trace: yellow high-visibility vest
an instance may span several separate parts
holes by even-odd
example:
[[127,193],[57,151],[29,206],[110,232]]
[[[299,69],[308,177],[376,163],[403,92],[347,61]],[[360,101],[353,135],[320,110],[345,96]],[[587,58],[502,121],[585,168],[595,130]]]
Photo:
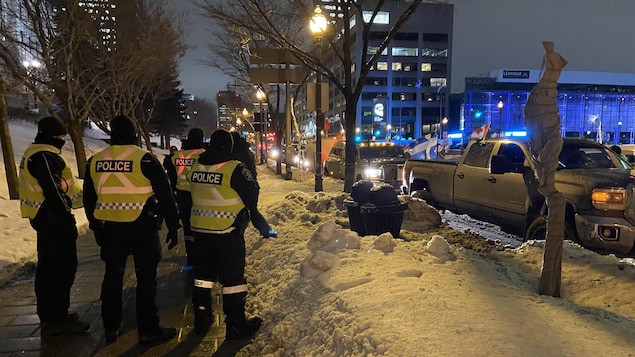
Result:
[[24,153],[20,163],[20,176],[19,185],[20,207],[22,217],[34,219],[44,201],[43,191],[36,178],[32,176],[28,169],[27,164],[31,156],[40,151],[46,151],[54,153],[60,156],[64,162],[65,166],[62,171],[61,189],[71,200],[72,204],[72,208],[79,208],[83,207],[82,196],[82,189],[80,184],[74,177],[69,165],[61,155],[61,151],[52,145],[44,144],[31,144]]
[[190,223],[193,231],[208,233],[225,233],[231,231],[238,214],[245,206],[239,195],[231,186],[231,177],[235,168],[239,165],[240,161],[232,160],[225,162],[207,166],[196,162],[188,174],[192,199],[192,205]]
[[176,169],[177,177],[176,185],[176,189],[186,191],[190,191],[190,185],[187,179],[187,175],[193,165],[198,157],[206,149],[202,148],[186,150],[180,150],[175,153],[171,158],[172,162]]
[[149,152],[134,145],[114,145],[93,156],[90,166],[90,171],[97,197],[97,201],[94,213],[95,219],[114,222],[133,222],[139,217],[149,197],[153,196],[153,191],[150,180],[143,175],[141,168],[141,160]]

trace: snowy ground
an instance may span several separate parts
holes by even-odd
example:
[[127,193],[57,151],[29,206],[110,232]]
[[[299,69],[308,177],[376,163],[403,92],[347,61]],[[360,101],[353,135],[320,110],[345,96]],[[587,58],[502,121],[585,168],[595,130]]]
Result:
[[[251,226],[246,233],[248,250],[247,271],[249,284],[248,311],[264,318],[264,324],[255,339],[240,352],[242,356],[635,356],[635,268],[628,262],[609,256],[601,256],[566,242],[563,262],[562,299],[536,295],[541,262],[541,244],[534,241],[516,248],[484,239],[476,233],[453,230],[437,212],[421,201],[411,200],[402,225],[401,238],[395,239],[389,234],[361,237],[350,231],[341,183],[325,177],[323,193],[314,193],[312,174],[295,171],[294,180],[284,181],[260,165],[259,180],[262,187],[260,208],[279,235],[277,239],[261,240]],[[35,235],[25,220],[20,218],[18,202],[9,200],[5,181],[0,179],[0,234],[3,240],[0,256],[1,276],[8,280],[13,267],[35,259]],[[13,121],[10,126],[17,161],[35,133],[35,126]],[[101,141],[86,139],[89,155],[105,146]],[[83,210],[76,210],[81,230],[86,230]],[[63,154],[74,163],[71,146],[67,144]],[[4,168],[0,165],[0,175],[4,178]]]

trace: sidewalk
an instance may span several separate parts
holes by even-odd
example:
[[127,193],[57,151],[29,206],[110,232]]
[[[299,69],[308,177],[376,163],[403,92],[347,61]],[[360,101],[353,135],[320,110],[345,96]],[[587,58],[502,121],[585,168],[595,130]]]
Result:
[[[0,357],[35,356],[190,356],[233,356],[244,345],[245,341],[235,341],[224,343],[224,325],[222,321],[220,293],[217,285],[214,290],[214,302],[215,322],[205,337],[193,333],[193,316],[190,303],[191,277],[188,273],[181,270],[185,260],[185,251],[182,236],[178,246],[171,251],[163,244],[163,258],[159,265],[158,272],[157,303],[162,326],[177,328],[177,336],[172,340],[156,346],[141,346],[137,344],[138,338],[135,319],[135,290],[136,282],[131,257],[129,257],[124,284],[123,322],[120,336],[116,342],[106,345],[104,339],[104,330],[101,322],[99,297],[103,275],[104,265],[99,256],[99,248],[94,241],[93,236],[90,232],[78,238],[78,270],[71,294],[71,312],[78,312],[81,319],[92,324],[87,334],[72,336],[41,337],[33,287],[34,267],[30,267],[27,272],[0,289]],[[161,238],[165,238],[165,232],[161,232]]]

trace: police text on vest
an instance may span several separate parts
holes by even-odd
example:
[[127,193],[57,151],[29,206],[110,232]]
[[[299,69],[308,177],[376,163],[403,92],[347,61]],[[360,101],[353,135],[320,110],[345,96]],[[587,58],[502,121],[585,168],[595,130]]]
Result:
[[175,161],[175,165],[178,166],[186,166],[191,167],[195,163],[195,159],[189,158],[176,158]]
[[194,183],[212,184],[216,184],[220,185],[222,181],[223,174],[219,173],[209,172],[193,172],[191,176],[191,181]]
[[101,160],[96,162],[96,172],[132,172],[133,161],[129,160]]

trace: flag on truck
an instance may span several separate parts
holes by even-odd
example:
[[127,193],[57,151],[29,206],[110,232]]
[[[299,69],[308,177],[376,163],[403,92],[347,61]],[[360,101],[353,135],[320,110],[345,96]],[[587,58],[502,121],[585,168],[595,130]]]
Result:
[[490,125],[489,123],[485,125],[478,128],[471,133],[468,137],[470,139],[481,139],[485,138],[489,129]]

